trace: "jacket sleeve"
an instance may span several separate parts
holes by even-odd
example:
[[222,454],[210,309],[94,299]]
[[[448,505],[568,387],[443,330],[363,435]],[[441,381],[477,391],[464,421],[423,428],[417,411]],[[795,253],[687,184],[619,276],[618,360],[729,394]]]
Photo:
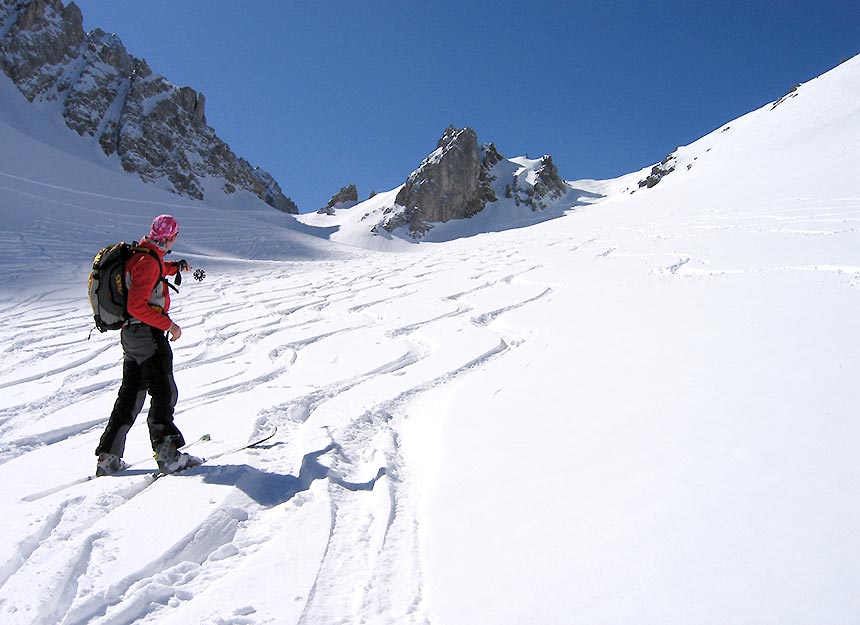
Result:
[[144,323],[164,331],[168,330],[173,322],[162,308],[149,303],[150,297],[153,291],[157,286],[161,288],[165,285],[158,285],[160,275],[160,268],[157,260],[147,255],[140,255],[138,262],[132,263],[128,271],[130,282],[127,303],[127,310],[130,315]]
[[164,276],[172,276],[179,273],[179,261],[171,261],[169,262],[164,262]]

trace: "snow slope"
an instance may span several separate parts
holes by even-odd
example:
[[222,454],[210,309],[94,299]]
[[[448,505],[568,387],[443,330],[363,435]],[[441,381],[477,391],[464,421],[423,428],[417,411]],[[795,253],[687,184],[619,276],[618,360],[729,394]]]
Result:
[[[633,191],[642,175],[584,185],[608,198],[536,226],[386,252],[348,248],[308,235],[287,215],[250,208],[218,208],[186,202],[37,142],[1,119],[0,394],[0,612],[3,624],[328,624],[595,623],[834,624],[860,621],[855,580],[860,576],[858,424],[860,265],[860,57],[805,85],[774,109],[764,107],[677,151],[678,168],[652,189]],[[86,337],[90,323],[82,286],[94,245],[139,231],[162,209],[178,213],[184,229],[176,254],[207,270],[207,281],[185,285],[174,306],[184,336],[175,346],[179,425],[190,440],[206,432],[213,438],[194,447],[204,457],[277,425],[279,434],[261,449],[237,453],[149,485],[147,473],[89,481],[31,501],[24,499],[93,470],[93,453],[121,375],[116,334]],[[145,414],[129,435],[128,459],[148,457]]]

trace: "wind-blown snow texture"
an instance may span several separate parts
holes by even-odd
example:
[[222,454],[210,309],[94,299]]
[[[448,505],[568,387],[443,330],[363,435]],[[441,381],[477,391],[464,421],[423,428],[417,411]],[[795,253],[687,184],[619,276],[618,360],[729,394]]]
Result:
[[[69,131],[47,129],[7,82],[0,82],[0,289],[0,502],[0,621],[9,624],[457,624],[470,623],[836,624],[860,621],[860,512],[858,311],[860,288],[860,57],[797,89],[795,96],[753,112],[676,152],[676,169],[652,189],[635,190],[651,167],[614,181],[579,181],[572,186],[606,197],[546,223],[391,252],[346,247],[247,196],[231,209],[184,201],[76,155]],[[94,470],[94,449],[116,394],[121,357],[116,334],[87,336],[91,321],[82,290],[91,256],[106,242],[140,235],[154,214],[170,211],[183,225],[176,255],[207,271],[206,282],[185,284],[173,314],[185,331],[175,350],[180,399],[176,420],[189,438],[211,434],[195,451],[204,457],[277,425],[279,435],[268,444],[148,485],[147,474],[93,480],[31,502],[21,499]],[[145,414],[129,436],[128,459],[148,457]]]

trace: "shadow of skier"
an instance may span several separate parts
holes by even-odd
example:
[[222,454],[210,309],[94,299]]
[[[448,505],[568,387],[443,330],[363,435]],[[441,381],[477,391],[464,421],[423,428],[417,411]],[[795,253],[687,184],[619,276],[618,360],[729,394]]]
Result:
[[350,482],[335,474],[327,467],[319,462],[320,457],[336,448],[336,444],[330,444],[327,448],[306,454],[303,458],[298,476],[280,474],[263,471],[248,465],[202,466],[195,468],[195,473],[203,474],[205,483],[235,486],[259,504],[265,506],[274,506],[287,502],[299,493],[308,490],[314,481],[327,478],[332,482],[348,490],[355,491],[363,491],[372,490],[379,479],[388,473],[383,466],[374,478],[366,482],[360,483]]

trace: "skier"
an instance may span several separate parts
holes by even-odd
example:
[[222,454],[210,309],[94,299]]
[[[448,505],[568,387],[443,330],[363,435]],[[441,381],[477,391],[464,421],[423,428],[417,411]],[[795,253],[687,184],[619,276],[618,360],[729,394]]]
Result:
[[173,342],[181,338],[181,328],[169,318],[170,297],[166,277],[192,269],[186,261],[166,262],[162,259],[175,243],[179,230],[177,220],[169,215],[160,215],[153,220],[149,234],[140,241],[140,246],[153,250],[155,254],[139,252],[133,254],[127,262],[124,275],[127,292],[127,309],[130,319],[121,329],[121,342],[124,354],[122,382],[109,420],[96,451],[98,458],[96,476],[109,475],[129,466],[122,460],[127,434],[143,406],[147,392],[152,396],[147,421],[153,450],[160,472],[169,473],[201,464],[202,460],[178,450],[185,445],[184,437],[174,423],[173,416],[178,394],[173,375],[173,354],[165,332]]

